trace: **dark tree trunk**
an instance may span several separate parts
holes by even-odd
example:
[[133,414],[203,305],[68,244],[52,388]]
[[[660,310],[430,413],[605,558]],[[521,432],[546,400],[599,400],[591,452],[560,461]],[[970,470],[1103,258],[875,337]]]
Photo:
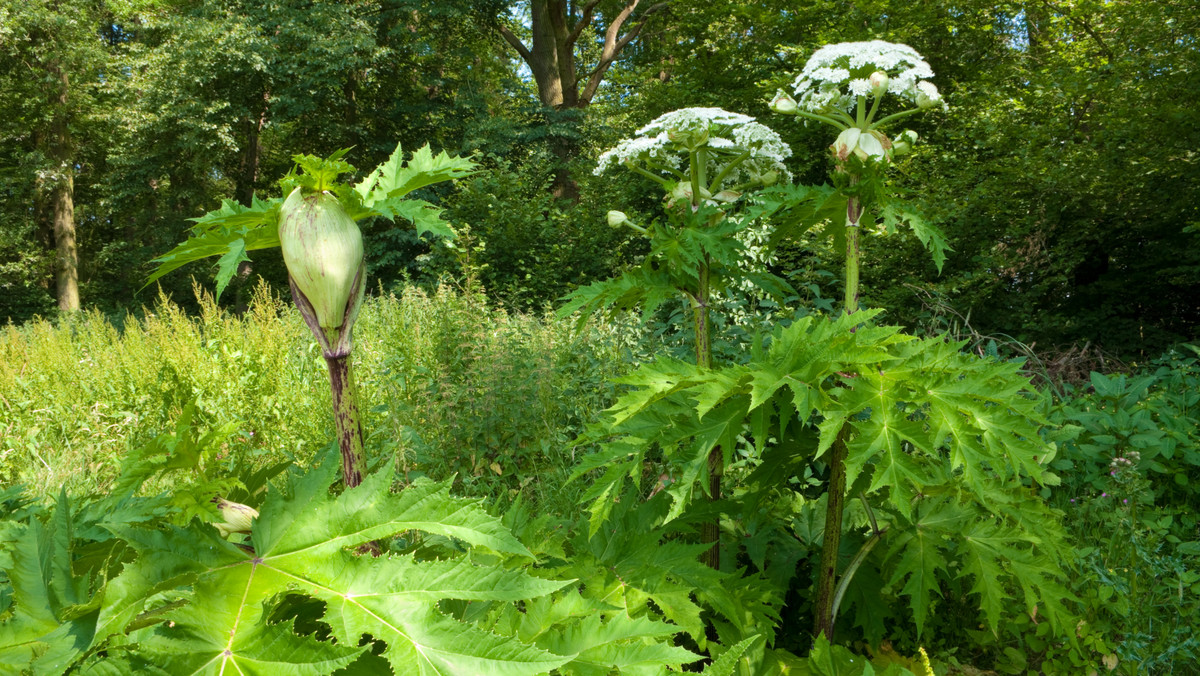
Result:
[[47,155],[53,163],[53,176],[47,201],[51,216],[51,225],[55,246],[55,264],[56,294],[60,311],[70,313],[78,311],[80,306],[76,228],[74,217],[74,161],[72,157],[68,113],[69,93],[69,76],[59,64],[51,64],[47,69],[57,78],[58,90],[51,98],[51,104],[56,111],[47,140],[49,146]]
[[235,197],[239,203],[247,207],[251,205],[260,165],[262,149],[260,138],[261,132],[264,127],[268,112],[270,97],[270,91],[263,91],[261,105],[255,113],[245,118],[247,136],[242,152],[235,192]]

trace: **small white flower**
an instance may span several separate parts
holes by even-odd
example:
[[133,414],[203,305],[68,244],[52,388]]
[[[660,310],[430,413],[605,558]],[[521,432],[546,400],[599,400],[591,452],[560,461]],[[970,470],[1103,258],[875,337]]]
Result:
[[868,79],[852,79],[849,83],[849,91],[855,96],[867,96],[872,93],[873,87]]
[[882,88],[916,104],[919,93],[918,83],[934,76],[930,66],[915,50],[906,45],[877,41],[842,43],[822,47],[813,54],[793,84],[799,106],[809,111],[819,113],[835,107],[848,111],[854,107],[857,97]]
[[942,101],[941,96],[936,87],[933,83],[926,81],[921,81],[916,84],[917,93],[916,102],[919,108],[926,109],[936,107],[945,107],[944,101]]

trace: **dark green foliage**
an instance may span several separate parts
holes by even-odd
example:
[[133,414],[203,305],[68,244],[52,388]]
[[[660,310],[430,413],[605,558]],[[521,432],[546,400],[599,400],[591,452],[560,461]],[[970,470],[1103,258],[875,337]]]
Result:
[[[601,451],[583,461],[576,475],[599,468],[604,470],[585,495],[592,500],[593,530],[598,528],[627,477],[639,483],[643,464],[659,453],[673,503],[668,518],[680,516],[700,494],[709,450],[720,445],[728,465],[737,453],[789,462],[768,472],[767,490],[786,484],[807,463],[819,462],[843,424],[849,424],[848,484],[865,493],[888,524],[885,553],[876,559],[896,593],[907,598],[919,633],[944,579],[964,578],[993,632],[999,627],[1005,600],[1019,588],[1026,608],[1037,604],[1061,633],[1070,613],[1059,602],[1068,597],[1060,568],[1062,535],[1054,516],[1031,491],[1030,481],[1055,486],[1059,480],[1043,468],[1055,451],[1040,439],[1041,406],[1015,364],[978,359],[959,353],[959,345],[935,339],[922,341],[870,323],[871,312],[835,320],[807,317],[775,332],[767,349],[746,364],[708,371],[670,358],[646,365],[622,381],[634,387],[611,409],[609,418],[591,434],[606,440]],[[859,613],[878,613],[878,607],[858,608]]]

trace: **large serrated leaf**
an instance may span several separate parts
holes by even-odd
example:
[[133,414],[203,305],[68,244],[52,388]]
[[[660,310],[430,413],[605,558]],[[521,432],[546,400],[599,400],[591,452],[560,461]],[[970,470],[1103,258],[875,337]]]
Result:
[[[449,537],[505,555],[530,558],[528,551],[475,501],[450,497],[447,485],[426,482],[392,494],[390,471],[385,469],[333,498],[329,493],[339,458],[331,451],[317,468],[293,480],[289,492],[270,491],[253,526],[248,548],[217,539],[211,526],[195,522],[185,529],[120,530],[142,557],[126,570],[141,581],[115,579],[103,610],[105,631],[121,626],[160,590],[173,584],[190,586],[187,605],[163,609],[157,617],[165,620],[139,646],[146,658],[176,674],[328,674],[357,660],[363,639],[383,642],[383,654],[395,673],[431,675],[474,674],[525,676],[547,672],[570,659],[443,615],[436,604],[445,599],[505,602],[544,596],[569,583],[532,577],[521,570],[476,564],[466,557],[428,561],[397,555],[374,557],[359,553],[361,547],[401,532],[417,530]],[[334,643],[297,635],[289,623],[269,624],[266,619],[276,599],[300,593],[324,603],[323,621],[330,628]]]

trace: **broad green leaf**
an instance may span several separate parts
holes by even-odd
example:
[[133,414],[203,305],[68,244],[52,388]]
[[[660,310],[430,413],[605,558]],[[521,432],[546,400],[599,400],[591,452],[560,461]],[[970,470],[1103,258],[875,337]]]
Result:
[[602,614],[596,611],[562,632],[545,634],[537,645],[553,653],[575,655],[574,659],[562,668],[565,672],[585,676],[607,676],[612,673],[650,676],[662,673],[662,666],[667,665],[677,669],[683,664],[697,660],[699,656],[684,648],[669,645],[663,642],[678,633],[678,627],[644,617],[632,618],[620,612]]
[[[337,450],[327,453],[318,467],[291,480],[288,492],[270,491],[253,525],[248,549],[219,540],[211,526],[194,522],[186,529],[171,528],[155,531],[128,529],[121,531],[141,556],[128,570],[147,579],[114,580],[112,598],[105,598],[105,628],[120,627],[163,587],[191,585],[183,606],[165,608],[155,632],[139,644],[147,658],[173,673],[328,674],[355,661],[362,652],[359,641],[365,636],[384,643],[383,655],[396,673],[529,675],[548,671],[570,660],[441,614],[437,603],[447,599],[505,602],[544,596],[568,583],[535,578],[519,570],[476,564],[466,557],[428,561],[397,555],[374,557],[357,553],[363,545],[414,529],[450,537],[503,554],[528,557],[528,551],[475,501],[450,497],[447,485],[425,482],[392,494],[390,464],[355,488],[330,497],[329,487],[337,473]],[[275,600],[286,594],[303,594],[324,603],[323,621],[332,629],[333,643],[296,635],[289,623],[269,624],[265,620]]]

